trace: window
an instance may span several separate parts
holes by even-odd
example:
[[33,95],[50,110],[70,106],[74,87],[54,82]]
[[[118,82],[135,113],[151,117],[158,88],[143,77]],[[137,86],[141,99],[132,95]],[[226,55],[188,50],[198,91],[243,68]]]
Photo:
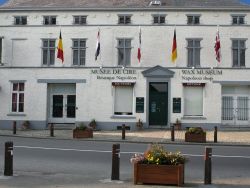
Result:
[[184,87],[184,115],[187,116],[203,116],[203,87]]
[[118,22],[120,24],[130,24],[131,22],[131,15],[119,15],[118,18],[119,19]]
[[85,65],[86,55],[86,39],[74,39],[72,40],[73,44],[73,48],[72,46],[73,54],[73,65]]
[[193,25],[197,25],[200,24],[200,15],[188,15],[187,18],[187,24]]
[[26,25],[27,23],[27,17],[25,16],[15,16],[14,19],[14,24],[17,25]]
[[2,38],[0,36],[0,64],[2,64],[3,63],[2,58]]
[[115,86],[115,92],[114,109],[114,115],[132,115],[133,113],[133,86]]
[[200,65],[200,48],[201,50],[200,43],[201,39],[187,39],[188,47],[187,45],[188,55],[188,67],[199,67]]
[[232,24],[235,25],[240,25],[245,24],[245,16],[241,15],[243,16],[238,16],[240,15],[236,16],[232,16]]
[[165,17],[167,16],[163,15],[153,15],[153,23],[156,24],[164,24],[165,22]]
[[56,25],[56,16],[44,16],[44,25]]
[[20,83],[22,82],[18,83],[13,83],[12,86],[12,106],[11,111],[14,112],[24,112],[24,83]]
[[233,63],[233,67],[245,67],[245,51],[246,49],[245,44],[245,40],[232,40],[232,47]]
[[87,16],[73,16],[75,26],[76,25],[82,25],[86,24],[86,22]]
[[118,65],[125,66],[123,67],[128,66],[130,65],[131,57],[131,39],[118,39]]
[[42,42],[42,64],[45,65],[54,65],[55,59],[55,39],[43,39]]

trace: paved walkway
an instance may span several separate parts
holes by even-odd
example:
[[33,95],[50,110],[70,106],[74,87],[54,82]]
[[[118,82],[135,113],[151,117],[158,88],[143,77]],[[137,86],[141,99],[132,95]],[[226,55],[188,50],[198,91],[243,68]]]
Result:
[[[108,141],[116,141],[139,142],[156,142],[160,143],[171,142],[171,133],[169,130],[161,129],[144,129],[146,130],[134,131],[126,131],[126,136],[125,140],[122,140],[122,136],[121,131],[94,131],[94,137],[90,139],[85,139],[85,140]],[[218,144],[227,144],[246,145],[250,145],[250,130],[245,131],[218,131]],[[41,138],[64,139],[73,139],[72,130],[54,130],[54,137],[50,137],[50,133],[49,130],[17,130],[17,134],[14,136],[32,137]],[[175,131],[175,143],[184,143],[185,131]],[[214,131],[207,131],[207,143],[214,143]],[[4,135],[13,136],[12,130],[0,130],[0,135]]]

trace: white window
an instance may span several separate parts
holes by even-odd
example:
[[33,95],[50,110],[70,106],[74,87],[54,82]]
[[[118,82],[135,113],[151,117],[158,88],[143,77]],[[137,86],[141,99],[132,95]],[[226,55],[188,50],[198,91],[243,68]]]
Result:
[[42,64],[45,65],[54,65],[55,61],[55,48],[56,50],[55,43],[55,39],[42,39]]
[[14,24],[17,25],[27,25],[27,16],[15,16],[14,19]]
[[2,58],[2,38],[0,36],[0,64],[2,64],[3,63]]
[[232,15],[232,25],[241,25],[245,24],[245,16],[243,15]]
[[131,24],[131,16],[133,15],[118,15],[118,24]]
[[82,25],[86,24],[87,16],[73,16],[75,26],[76,25]]
[[24,83],[20,82],[19,83],[17,82],[18,83],[13,83],[12,86],[12,106],[11,111],[14,112],[24,112]]
[[56,16],[44,16],[43,19],[44,17],[44,22],[43,20],[44,25],[56,25]]
[[203,87],[184,87],[184,115],[187,116],[203,116]]
[[114,115],[132,115],[133,113],[133,86],[115,86],[114,109]]

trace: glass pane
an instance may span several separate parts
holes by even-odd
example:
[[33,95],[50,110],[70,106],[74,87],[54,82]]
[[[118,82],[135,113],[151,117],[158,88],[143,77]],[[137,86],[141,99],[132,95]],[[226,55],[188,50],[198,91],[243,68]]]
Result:
[[238,48],[238,40],[233,40],[232,43],[233,48]]
[[12,103],[17,103],[17,93],[12,93]]
[[68,95],[67,98],[67,117],[70,118],[74,118],[75,116],[76,102],[76,96],[74,95]]
[[188,24],[192,24],[193,22],[193,17],[192,16],[188,16]]
[[158,23],[158,16],[154,16],[154,23]]
[[50,47],[55,47],[55,41],[54,40],[50,40]]
[[24,103],[19,103],[19,112],[24,112]]
[[20,93],[19,96],[19,102],[24,102],[24,93]]
[[17,112],[17,103],[12,103],[12,112]]
[[240,50],[240,66],[245,66],[245,50]]
[[53,105],[52,116],[55,117],[63,117],[63,95],[53,95]]
[[19,83],[19,91],[24,91],[24,83]]
[[161,16],[160,19],[160,23],[165,23],[165,17]]
[[13,91],[17,91],[18,89],[18,83],[13,83]]
[[126,49],[125,52],[126,57],[125,58],[125,62],[126,60],[125,65],[127,66],[131,65],[130,64],[131,50],[130,49]]
[[52,17],[51,20],[51,24],[54,25],[56,24],[56,17]]
[[195,49],[195,66],[199,66],[200,64],[200,49]]
[[86,22],[86,16],[82,16],[81,19],[81,24],[85,24]]
[[80,65],[85,65],[85,57],[81,58],[80,59]]
[[193,49],[188,49],[188,67],[192,67],[193,65]]
[[43,47],[48,47],[48,40],[43,40]]
[[131,41],[132,40],[129,39],[125,40],[125,47],[131,47]]
[[244,24],[244,17],[239,17],[239,24]]
[[188,47],[193,47],[193,41],[192,40],[188,40]]
[[74,16],[74,22],[75,24],[79,24],[80,18],[79,20],[79,16]]
[[73,65],[78,65],[78,50],[73,50]]
[[200,47],[200,41],[194,41],[194,46],[196,47]]
[[133,103],[133,87],[129,86],[118,86],[116,87],[115,88],[115,99],[114,114],[119,115],[132,115]]
[[43,50],[43,65],[47,65],[48,51],[47,50]]
[[73,40],[73,47],[78,47],[78,40]]
[[50,50],[50,65],[54,65],[55,57],[55,50]]
[[239,41],[240,45],[240,48],[245,48],[245,41],[241,41],[243,40]]
[[202,116],[203,114],[203,88],[201,87],[185,87],[184,90],[184,114],[188,116]]
[[119,18],[119,23],[123,24],[124,22],[124,18],[125,17],[121,16]]
[[238,66],[238,50],[233,50],[233,66]]
[[16,25],[19,25],[20,23],[20,18],[19,17],[15,17],[15,21]]
[[82,40],[80,42],[80,47],[85,47],[86,45],[86,41]]
[[124,65],[124,53],[122,49],[118,49],[118,65]]
[[22,24],[25,25],[27,24],[27,19],[28,18],[24,17],[22,19]]
[[118,47],[124,47],[124,40],[120,39],[122,40],[118,40]]
[[194,19],[194,23],[197,24],[199,24],[199,17],[195,17]]
[[47,25],[49,24],[49,17],[44,17],[44,24]]
[[127,16],[126,18],[126,22],[127,24],[131,22],[130,16]]

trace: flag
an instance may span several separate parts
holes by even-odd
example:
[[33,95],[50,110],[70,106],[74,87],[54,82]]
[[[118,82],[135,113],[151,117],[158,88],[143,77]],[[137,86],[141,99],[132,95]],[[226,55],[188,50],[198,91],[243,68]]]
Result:
[[95,56],[95,60],[97,60],[98,55],[99,57],[100,51],[100,30],[98,30],[97,38],[96,49]]
[[171,58],[173,63],[176,61],[177,57],[177,49],[176,34],[176,28],[174,31],[173,43],[172,46],[172,54]]
[[61,32],[61,30],[60,33],[57,49],[57,58],[61,59],[62,63],[64,62],[63,46]]
[[219,33],[219,29],[217,29],[217,32],[215,42],[214,48],[215,50],[216,59],[220,64],[221,58],[221,49],[220,40]]
[[137,58],[138,58],[140,64],[141,56],[141,28],[139,28],[139,45],[137,54]]

